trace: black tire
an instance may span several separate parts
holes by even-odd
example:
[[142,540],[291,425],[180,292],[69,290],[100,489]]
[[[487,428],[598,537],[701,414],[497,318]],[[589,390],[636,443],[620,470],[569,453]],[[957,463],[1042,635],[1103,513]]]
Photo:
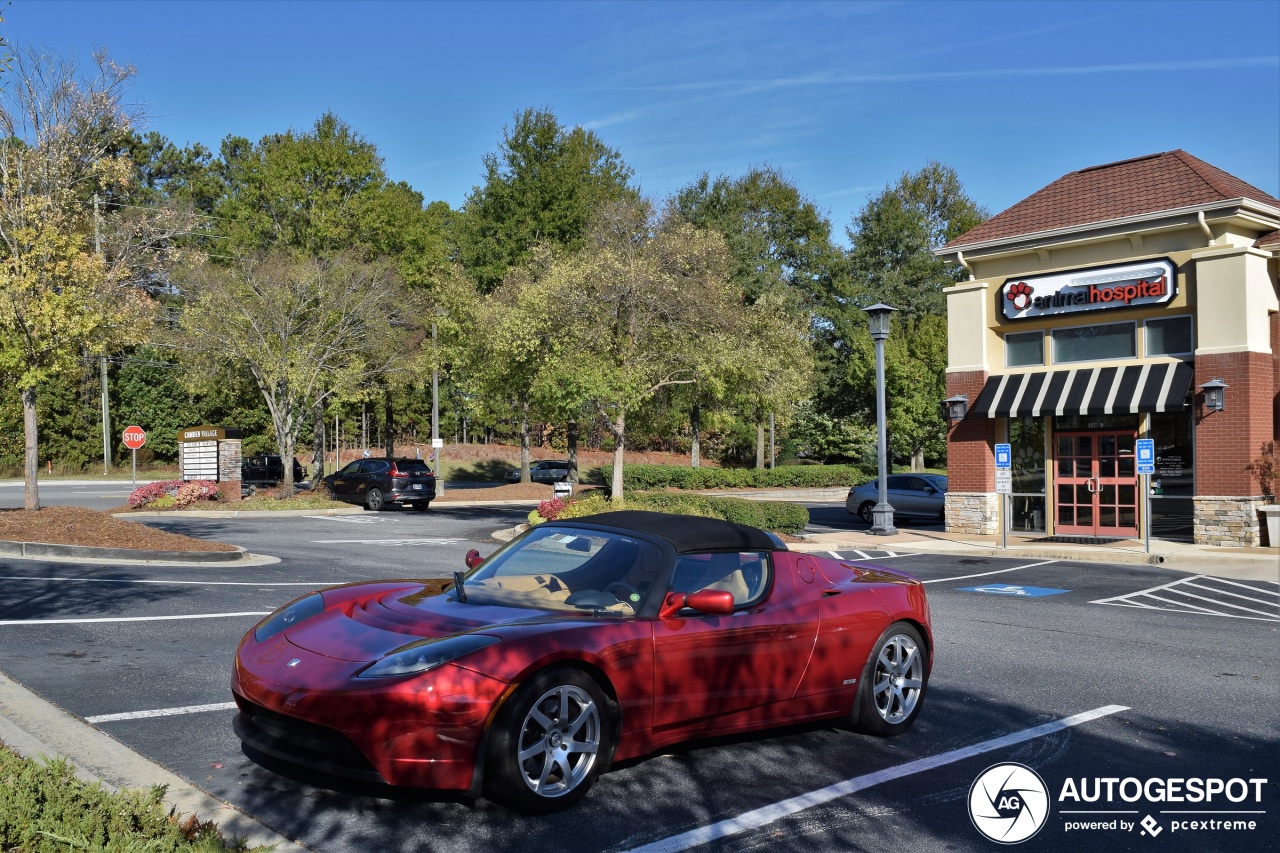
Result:
[[430,501],[421,501],[413,504],[414,509],[417,511],[427,511],[430,506]]
[[926,694],[929,669],[928,650],[918,630],[906,622],[896,622],[884,631],[873,647],[864,668],[853,711],[851,715],[854,726],[858,731],[879,736],[894,736],[909,730],[920,711]]
[[[565,666],[541,671],[521,687],[514,697],[504,706],[492,728],[486,756],[485,793],[493,801],[525,814],[545,814],[569,808],[581,800],[610,762],[616,745],[616,724],[612,706],[601,687],[583,671]],[[559,719],[561,706],[568,709],[565,720]],[[523,761],[518,757],[522,751],[528,755]]]
[[865,523],[872,524],[874,520],[873,511],[875,503],[871,501],[865,501],[858,507],[858,515]]
[[324,498],[330,501],[337,501],[336,493],[330,484],[321,484],[319,489]]
[[364,505],[367,510],[376,512],[384,508],[385,504],[383,494],[381,490],[377,488],[371,488],[366,494],[365,504]]

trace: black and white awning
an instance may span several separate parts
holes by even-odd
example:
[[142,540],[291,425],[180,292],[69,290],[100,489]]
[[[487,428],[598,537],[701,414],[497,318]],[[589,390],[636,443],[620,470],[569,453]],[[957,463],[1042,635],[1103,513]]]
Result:
[[1193,366],[1183,362],[1137,364],[1114,367],[1077,368],[1031,373],[1003,374],[989,377],[972,410],[975,415],[996,418],[1027,416],[1053,416],[1153,412],[1179,412],[1187,410],[1187,394],[1193,379]]

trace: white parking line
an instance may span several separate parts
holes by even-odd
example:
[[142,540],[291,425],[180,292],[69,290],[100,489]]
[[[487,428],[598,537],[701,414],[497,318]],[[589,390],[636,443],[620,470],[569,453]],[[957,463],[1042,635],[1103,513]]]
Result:
[[357,539],[345,539],[311,540],[313,544],[356,544],[374,546],[389,546],[393,547],[402,546],[443,545],[443,546],[452,545],[466,540],[455,538],[426,538],[424,539],[383,539],[379,540]]
[[259,612],[245,612],[136,617],[82,618],[15,620],[0,620],[0,626],[15,625],[40,625],[140,622],[246,617],[259,617],[268,615],[273,611],[263,611]]
[[1058,562],[1057,560],[1048,560],[1011,568],[953,577],[925,580],[921,582],[926,584],[956,581],[1017,571],[1038,566],[1046,565]]
[[85,718],[86,722],[96,725],[100,723],[127,720],[153,718],[206,712],[231,710],[236,708],[236,704],[231,702],[213,704],[167,708],[142,711],[99,715]]
[[736,817],[631,849],[628,853],[673,853],[758,828],[806,810],[877,785],[961,761],[979,755],[1042,737],[1126,710],[1127,706],[1109,705],[1066,718],[958,749],[861,776],[745,813]]
[[[1090,603],[1179,612],[1197,613],[1215,616],[1263,621],[1280,621],[1280,584],[1265,586],[1203,576],[1193,576],[1124,595],[1092,601]],[[1243,606],[1238,601],[1248,601],[1263,608]],[[1235,590],[1244,590],[1257,595],[1246,595]],[[1194,589],[1211,595],[1202,595],[1189,590]],[[1255,584],[1264,584],[1268,582],[1259,581]]]
[[381,522],[383,520],[375,517],[352,516],[306,516],[306,518],[317,520],[351,524],[368,524]]
[[298,582],[226,582],[204,581],[188,581],[153,579],[110,579],[96,578],[21,576],[0,576],[0,580],[11,581],[52,581],[94,583],[180,585],[215,586],[244,586],[262,588],[269,588],[293,586],[313,587],[332,586],[341,582],[335,581]]

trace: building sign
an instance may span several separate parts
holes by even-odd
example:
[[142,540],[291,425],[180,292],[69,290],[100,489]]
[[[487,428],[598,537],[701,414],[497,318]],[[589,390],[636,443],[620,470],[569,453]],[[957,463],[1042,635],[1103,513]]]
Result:
[[1176,293],[1176,270],[1169,260],[1161,259],[1117,266],[1099,267],[1047,275],[1007,279],[1000,292],[1003,317],[1011,320],[1060,315],[1095,310],[1156,305],[1167,303]]
[[177,433],[177,439],[178,443],[191,442],[222,441],[229,439],[243,439],[243,431],[239,429],[232,429],[207,425],[201,425],[180,429]]

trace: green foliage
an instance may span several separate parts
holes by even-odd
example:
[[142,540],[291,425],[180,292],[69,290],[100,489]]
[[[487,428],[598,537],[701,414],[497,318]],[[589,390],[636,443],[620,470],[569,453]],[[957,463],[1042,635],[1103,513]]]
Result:
[[69,850],[90,850],[99,853],[216,853],[246,850],[242,841],[226,841],[213,822],[202,822],[193,817],[182,819],[170,812],[163,803],[165,789],[160,785],[147,791],[131,790],[110,793],[99,783],[88,784],[76,777],[72,766],[64,759],[42,762],[22,758],[0,745],[0,850],[27,853],[65,853]]
[[[624,472],[624,488],[629,491],[668,488],[695,490],[738,488],[802,488],[847,487],[868,476],[868,469],[851,465],[833,465],[781,466],[773,469],[688,467],[674,465],[628,464]],[[612,466],[602,466],[602,473],[607,482],[612,476]]]
[[729,497],[710,496],[688,493],[631,491],[625,501],[610,500],[601,493],[571,501],[559,514],[560,519],[577,518],[626,509],[659,512],[715,518],[777,532],[798,533],[807,526],[809,519],[808,509],[800,505],[786,502],[758,501]]
[[835,460],[849,462],[861,461],[873,453],[876,439],[874,428],[848,417],[836,417],[816,409],[811,402],[802,406],[797,416],[791,423],[788,434],[788,442],[793,451],[804,454],[803,459],[824,463]]
[[535,243],[573,250],[580,247],[586,227],[599,208],[607,202],[638,198],[638,192],[629,185],[633,172],[617,151],[606,146],[593,132],[579,127],[565,129],[550,110],[528,108],[516,114],[512,125],[504,128],[498,152],[484,155],[485,185],[473,188],[453,229],[460,260],[483,294],[495,290],[510,270],[526,262]]

